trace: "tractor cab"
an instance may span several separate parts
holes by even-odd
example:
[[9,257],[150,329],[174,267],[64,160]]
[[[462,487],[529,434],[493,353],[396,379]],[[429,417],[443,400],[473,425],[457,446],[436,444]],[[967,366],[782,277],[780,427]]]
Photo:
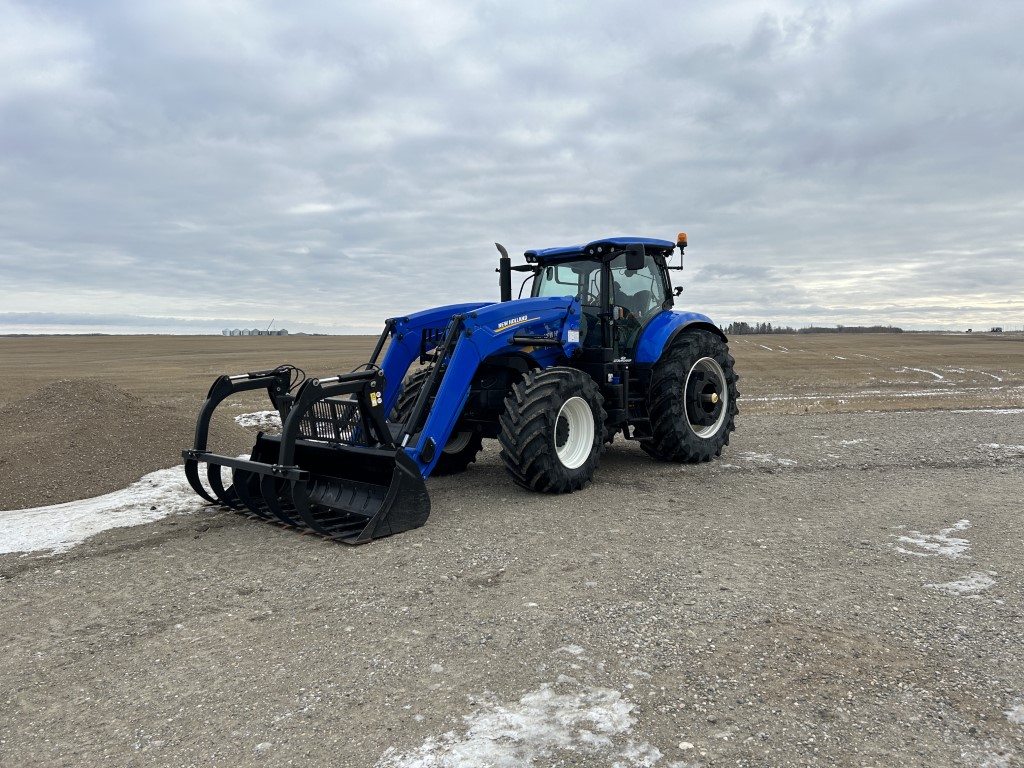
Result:
[[[583,312],[580,340],[584,350],[610,350],[615,359],[632,359],[642,330],[656,316],[673,305],[667,262],[676,245],[668,241],[630,238],[614,238],[583,245],[526,252],[526,259],[535,272],[530,296],[579,296]],[[685,246],[685,240],[680,240],[679,247]]]

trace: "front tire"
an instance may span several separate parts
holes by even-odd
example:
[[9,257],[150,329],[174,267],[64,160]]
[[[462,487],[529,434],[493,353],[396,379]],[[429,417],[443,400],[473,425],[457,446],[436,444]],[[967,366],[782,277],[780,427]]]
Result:
[[505,401],[505,412],[500,416],[501,432],[500,437],[501,459],[515,483],[530,490],[554,493],[569,493],[582,488],[590,482],[599,463],[605,440],[605,421],[604,400],[595,382],[587,375],[575,369],[557,367],[539,371],[531,371],[515,384]]
[[684,463],[705,462],[720,455],[735,427],[735,417],[738,412],[737,401],[739,395],[733,357],[729,354],[726,341],[704,330],[684,334],[673,343],[656,365],[652,374],[649,399],[652,438],[640,442],[644,451],[660,460]]
[[[440,476],[460,473],[466,470],[471,463],[475,462],[477,455],[482,448],[482,435],[473,431],[452,432],[442,450],[430,474]],[[430,372],[429,368],[423,367],[417,369],[405,379],[391,416],[392,422],[403,422],[409,418],[418,396]]]

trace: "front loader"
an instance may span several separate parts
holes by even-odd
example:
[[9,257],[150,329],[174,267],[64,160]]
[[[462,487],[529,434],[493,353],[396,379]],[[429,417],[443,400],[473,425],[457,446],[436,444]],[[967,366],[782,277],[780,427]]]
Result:
[[[665,461],[700,462],[720,454],[736,424],[737,378],[724,334],[703,314],[676,311],[668,272],[674,248],[685,249],[684,234],[675,242],[642,238],[609,238],[578,246],[526,251],[526,264],[514,266],[499,244],[500,302],[449,305],[389,319],[367,363],[357,371],[304,380],[292,365],[219,378],[213,383],[198,418],[194,446],[183,452],[188,483],[206,500],[267,520],[355,545],[423,525],[431,509],[425,481],[431,474],[459,473],[475,460],[484,439],[499,439],[501,459],[514,482],[531,490],[559,493],[577,491],[591,480],[605,446],[618,434],[635,441],[651,456]],[[218,455],[207,449],[211,414],[226,397],[265,388],[283,423],[280,435],[259,434],[249,459]],[[512,271],[525,272],[531,296],[512,300]]]

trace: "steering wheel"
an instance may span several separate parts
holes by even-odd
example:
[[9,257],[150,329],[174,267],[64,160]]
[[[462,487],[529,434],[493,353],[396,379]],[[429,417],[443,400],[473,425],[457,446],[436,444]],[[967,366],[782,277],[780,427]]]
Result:
[[600,301],[598,297],[588,291],[585,291],[580,294],[581,300],[581,304],[583,305],[600,306]]

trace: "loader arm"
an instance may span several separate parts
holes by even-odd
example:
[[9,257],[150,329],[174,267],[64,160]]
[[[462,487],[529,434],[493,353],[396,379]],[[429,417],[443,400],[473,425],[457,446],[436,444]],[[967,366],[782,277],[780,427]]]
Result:
[[[385,408],[390,412],[399,394],[403,375],[418,357],[432,365],[428,381],[422,389],[411,418],[396,439],[418,466],[424,479],[428,477],[453,430],[470,393],[470,385],[481,363],[489,357],[509,353],[526,354],[539,367],[547,367],[564,358],[571,357],[579,347],[580,304],[574,297],[538,297],[494,304],[458,305],[430,310],[391,321],[392,342],[381,365],[388,383],[384,399]],[[434,406],[427,411],[426,404],[435,390]]]
[[[194,447],[183,452],[186,478],[195,491],[208,501],[247,511],[254,516],[355,545],[420,526],[429,516],[430,500],[424,482],[432,470],[461,413],[478,367],[489,356],[511,351],[527,355],[542,368],[574,352],[579,345],[579,303],[573,298],[527,298],[515,302],[448,305],[388,321],[370,359],[362,370],[306,380],[300,385],[289,385],[292,369],[288,366],[220,378],[213,384],[199,416]],[[217,454],[207,450],[207,435],[213,410],[231,394],[265,387],[283,419],[281,435],[259,434],[249,459]],[[429,382],[421,390],[412,416],[401,425],[386,422],[400,392],[404,374],[416,359],[429,364]],[[231,485],[224,483],[221,470],[231,470]],[[375,362],[388,340],[388,349],[380,366]],[[205,464],[208,489],[202,483],[200,464]],[[429,409],[430,392],[438,392]]]

